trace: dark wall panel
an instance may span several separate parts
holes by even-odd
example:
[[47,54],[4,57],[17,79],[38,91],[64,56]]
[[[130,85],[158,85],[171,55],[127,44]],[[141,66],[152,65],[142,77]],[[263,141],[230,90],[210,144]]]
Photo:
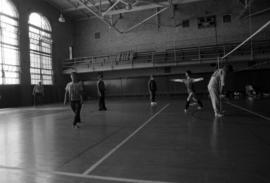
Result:
[[121,80],[117,79],[113,79],[111,80],[107,80],[106,83],[106,91],[110,96],[114,96],[121,95],[122,89]]
[[[252,84],[257,90],[262,91],[270,91],[270,81],[269,83],[270,70],[254,70],[252,71],[246,71],[236,72],[228,76],[225,89],[228,91],[244,91],[245,85]],[[108,79],[104,79],[107,88],[107,96],[144,96],[148,95],[148,83],[149,77],[147,76],[143,77],[138,77]],[[169,75],[157,76],[155,77],[157,84],[158,89],[157,94],[159,95],[182,94],[186,94],[186,89],[184,83],[178,83],[170,81],[171,79],[176,78],[184,78],[184,74],[180,75]],[[195,78],[200,77],[204,77],[204,80],[200,82],[194,84],[195,89],[197,93],[207,93],[207,85],[212,73],[201,73],[192,75]],[[84,81],[85,94],[87,98],[94,98],[97,96],[96,81]]]
[[124,85],[123,86],[125,92],[123,92],[127,95],[145,95],[147,92],[147,82],[148,82],[146,78],[144,77],[140,77],[138,78],[129,78],[126,80],[126,84]]

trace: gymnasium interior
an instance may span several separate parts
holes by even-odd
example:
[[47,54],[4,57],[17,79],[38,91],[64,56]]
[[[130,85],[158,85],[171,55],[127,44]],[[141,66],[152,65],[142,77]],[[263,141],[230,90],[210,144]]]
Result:
[[[270,0],[0,0],[0,183],[270,183],[270,107],[270,65]],[[214,72],[229,64],[233,67],[233,72],[226,75],[224,87],[219,97],[220,109],[224,115],[220,117],[215,116],[208,90],[208,86]],[[81,88],[82,105],[80,111],[81,122],[79,127],[74,129],[72,105],[64,102],[71,73],[76,73],[76,78]],[[185,111],[188,93],[185,83],[172,82],[176,79],[185,79],[187,70],[191,72],[191,78],[202,78],[202,81],[194,83],[196,97],[200,98],[203,104],[202,109],[194,100]],[[99,110],[100,95],[98,82],[101,76],[104,82],[106,110]],[[157,85],[155,103],[149,90],[149,79],[152,75]],[[37,99],[34,90],[40,82],[44,91]]]

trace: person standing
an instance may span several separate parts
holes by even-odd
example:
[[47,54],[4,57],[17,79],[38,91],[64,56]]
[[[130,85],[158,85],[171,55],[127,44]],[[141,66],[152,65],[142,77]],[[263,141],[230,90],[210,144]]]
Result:
[[71,82],[70,82],[66,85],[65,92],[64,100],[64,104],[67,104],[68,100],[69,100],[71,108],[74,113],[73,126],[75,128],[79,128],[78,122],[79,123],[81,123],[81,119],[80,114],[82,106],[83,100],[82,93],[83,89],[81,84],[77,79],[77,74],[74,72],[72,72],[70,76],[71,78]]
[[191,71],[187,70],[185,73],[186,78],[184,79],[174,79],[171,81],[177,82],[181,82],[185,84],[188,95],[187,97],[184,111],[187,112],[188,109],[190,104],[191,100],[194,100],[198,105],[198,109],[202,109],[203,105],[199,98],[197,96],[194,87],[193,83],[199,82],[203,80],[203,78],[202,77],[198,78],[191,78]]
[[216,117],[222,117],[223,115],[221,112],[221,100],[220,96],[222,93],[225,83],[226,75],[233,71],[233,69],[231,65],[225,65],[223,68],[219,69],[216,70],[212,75],[208,84],[208,89],[212,105],[214,112]]
[[39,81],[37,85],[34,86],[32,94],[33,94],[34,98],[34,106],[39,105],[42,103],[42,97],[44,97],[44,86],[43,86],[41,81]]
[[106,111],[107,109],[105,103],[105,84],[103,80],[103,76],[101,74],[98,78],[97,85],[97,91],[99,99],[99,111]]
[[156,102],[156,97],[157,85],[155,80],[153,76],[154,75],[151,75],[148,83],[148,89],[150,96],[150,102],[151,106],[158,104]]

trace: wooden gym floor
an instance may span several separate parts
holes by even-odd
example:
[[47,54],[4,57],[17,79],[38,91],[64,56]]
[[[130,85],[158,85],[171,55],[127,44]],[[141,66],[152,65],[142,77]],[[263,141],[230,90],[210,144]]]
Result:
[[189,111],[186,115],[183,110],[185,98],[175,98],[159,99],[157,107],[150,107],[148,99],[115,99],[107,101],[108,111],[97,111],[96,101],[90,101],[84,104],[82,111],[82,125],[80,129],[72,129],[72,122],[73,115],[69,107],[60,104],[35,107],[0,109],[0,183],[107,183],[111,182],[156,183],[174,182],[179,183],[262,183],[270,182],[270,99],[242,100],[236,100],[223,104],[226,115],[222,118],[214,118],[209,99],[202,100],[205,106],[200,112],[195,106],[191,106]]

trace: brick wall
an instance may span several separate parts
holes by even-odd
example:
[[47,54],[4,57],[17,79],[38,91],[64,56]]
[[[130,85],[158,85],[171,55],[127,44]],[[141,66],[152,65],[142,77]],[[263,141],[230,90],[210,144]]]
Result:
[[[192,3],[179,6],[175,12],[175,16],[173,19],[171,10],[167,10],[160,15],[160,27],[159,29],[156,23],[156,17],[130,32],[125,34],[120,34],[111,29],[98,19],[93,19],[76,22],[75,27],[74,47],[75,57],[109,54],[126,50],[154,50],[152,49],[161,50],[175,46],[180,47],[184,47],[213,44],[218,43],[218,44],[243,41],[249,34],[249,23],[248,19],[240,19],[239,16],[243,10],[241,5],[237,3],[237,1],[220,0],[218,1],[211,1]],[[117,26],[120,30],[125,30],[149,15],[153,14],[156,10],[150,10],[137,13],[123,14],[123,18],[118,21]],[[211,15],[216,15],[217,24],[216,28],[212,28],[198,29],[198,17],[207,16]],[[269,14],[252,18],[252,32],[264,24],[268,19]],[[232,16],[231,23],[223,23],[223,16],[229,14]],[[189,20],[190,26],[185,28],[181,26],[174,26],[181,24],[183,20]],[[269,29],[259,35],[257,39],[266,39]],[[95,33],[100,32],[100,39],[95,39]]]

